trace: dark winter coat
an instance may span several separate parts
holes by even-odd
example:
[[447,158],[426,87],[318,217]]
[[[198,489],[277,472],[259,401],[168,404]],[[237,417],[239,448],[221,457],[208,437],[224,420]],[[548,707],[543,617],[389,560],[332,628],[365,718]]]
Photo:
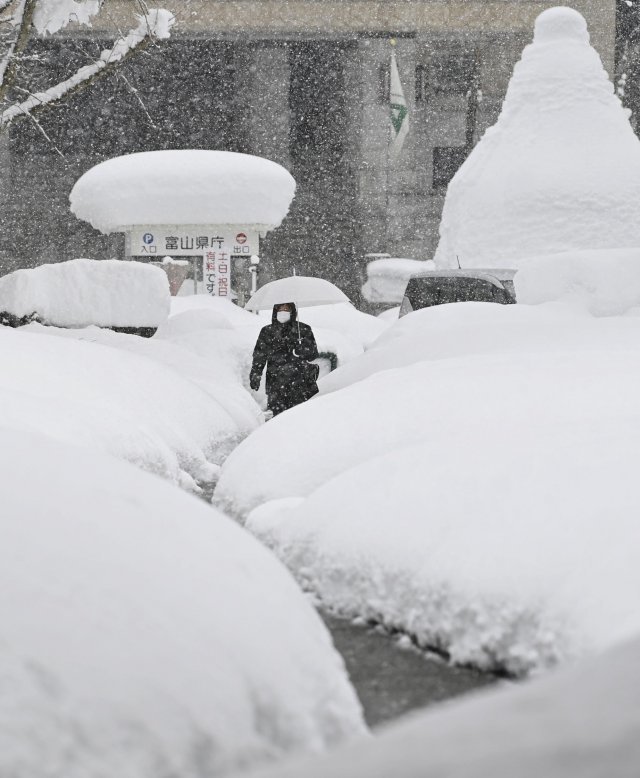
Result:
[[317,345],[311,327],[298,321],[296,306],[290,303],[292,309],[291,320],[284,324],[277,322],[275,305],[273,310],[272,324],[262,328],[254,349],[250,381],[252,388],[257,389],[266,364],[266,391],[268,398],[268,406],[274,415],[305,401],[317,393],[317,367],[308,362],[318,357]]

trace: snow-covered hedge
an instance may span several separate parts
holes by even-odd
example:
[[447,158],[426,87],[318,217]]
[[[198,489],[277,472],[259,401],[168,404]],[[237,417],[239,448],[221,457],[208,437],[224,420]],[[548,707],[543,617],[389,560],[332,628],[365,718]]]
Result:
[[209,365],[170,344],[97,329],[67,330],[31,325],[20,329],[0,328],[0,351],[3,367],[0,373],[0,422],[17,429],[38,430],[60,440],[108,452],[188,488],[195,488],[194,482],[212,482],[216,475],[216,467],[234,446],[261,422],[261,414],[248,393],[234,380],[223,380],[215,363]]
[[[328,605],[348,614],[372,618],[413,635],[421,644],[438,646],[458,661],[520,673],[609,645],[640,626],[635,600],[640,578],[633,550],[640,546],[634,467],[640,455],[640,321],[636,318],[596,319],[580,312],[472,304],[408,315],[384,336],[390,367],[406,342],[393,336],[394,329],[415,327],[426,343],[421,361],[396,369],[381,369],[372,376],[278,416],[240,445],[225,463],[214,499],[238,516],[249,515],[248,525],[285,560],[300,581]],[[458,313],[461,326],[429,332],[430,321],[453,324]]]
[[[416,311],[398,320],[361,356],[322,379],[319,384],[320,392],[327,393],[343,388],[383,370],[402,367],[424,360],[438,360],[462,356],[479,356],[498,352],[519,353],[526,351],[553,351],[634,348],[640,336],[640,330],[635,324],[620,317],[601,319],[584,314],[585,300],[578,297],[565,300],[558,294],[560,305],[537,306],[520,304],[507,306],[489,303],[460,303],[435,306]],[[540,268],[545,277],[538,282],[534,264],[528,270],[519,289],[528,296],[533,294],[539,282],[547,291],[557,285],[551,263]],[[604,294],[592,288],[593,300]]]
[[[319,750],[365,731],[359,705],[325,627],[286,570],[249,534],[202,502],[128,465],[94,451],[67,446],[43,436],[1,428],[0,433],[0,589],[3,603],[0,629],[0,775],[28,778],[86,778],[93,776],[140,778],[217,776],[297,750]],[[60,410],[59,405],[48,404],[49,414]]]
[[40,322],[61,327],[84,327],[90,325],[129,328],[156,328],[167,319],[170,309],[170,297],[167,276],[161,269],[138,262],[114,260],[94,260],[82,258],[53,264],[47,264],[31,269],[20,269],[0,278],[0,311],[20,319],[33,316]]

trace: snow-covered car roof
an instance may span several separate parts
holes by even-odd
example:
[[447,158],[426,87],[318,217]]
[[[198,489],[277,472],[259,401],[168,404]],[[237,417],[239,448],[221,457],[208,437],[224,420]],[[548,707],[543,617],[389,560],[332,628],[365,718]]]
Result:
[[441,270],[428,270],[420,271],[411,275],[410,280],[418,278],[474,278],[487,281],[498,287],[502,287],[502,282],[512,280],[518,270],[512,269],[445,269]]

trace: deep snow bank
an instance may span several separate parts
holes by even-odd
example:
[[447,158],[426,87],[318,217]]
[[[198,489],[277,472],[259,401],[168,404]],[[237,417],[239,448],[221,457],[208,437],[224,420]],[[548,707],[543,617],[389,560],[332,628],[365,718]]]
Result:
[[434,259],[442,267],[472,267],[510,267],[510,263],[521,258],[570,250],[636,246],[640,245],[640,144],[595,50],[590,45],[585,19],[571,8],[553,8],[543,12],[536,21],[533,43],[526,47],[512,76],[498,121],[486,133],[451,181],[447,192],[440,229],[440,242]]
[[47,438],[0,428],[0,490],[1,500],[0,589],[3,603],[0,633],[0,775],[21,778],[85,778],[104,776],[155,778],[160,774],[194,778],[219,775],[296,750],[318,750],[364,731],[360,710],[340,660],[320,619],[284,568],[250,535],[200,501],[103,454],[67,446]]

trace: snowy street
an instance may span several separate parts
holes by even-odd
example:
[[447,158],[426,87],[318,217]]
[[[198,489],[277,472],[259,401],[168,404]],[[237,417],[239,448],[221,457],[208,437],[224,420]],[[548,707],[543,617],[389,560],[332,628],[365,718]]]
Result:
[[640,156],[640,13],[632,2],[558,7],[402,0],[243,3],[185,0],[174,10],[110,0],[0,0],[0,489],[0,778],[637,778],[640,774]]
[[329,630],[336,648],[344,659],[349,676],[362,705],[365,719],[370,727],[376,727],[408,713],[495,683],[497,678],[473,669],[453,666],[435,654],[426,654],[416,649],[405,636],[389,635],[379,627],[373,627],[322,614],[323,619]]

